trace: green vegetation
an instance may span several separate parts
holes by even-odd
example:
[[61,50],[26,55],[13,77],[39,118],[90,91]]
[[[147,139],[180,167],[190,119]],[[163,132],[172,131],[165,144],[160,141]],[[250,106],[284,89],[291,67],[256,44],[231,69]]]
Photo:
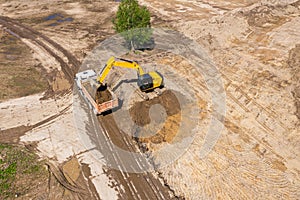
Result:
[[132,49],[138,49],[151,41],[152,32],[150,28],[151,27],[150,20],[150,13],[148,9],[144,6],[139,5],[137,0],[123,0],[120,4],[117,12],[116,17],[113,21],[115,30],[123,36],[126,42],[126,46]]
[[36,155],[23,148],[0,144],[0,199],[4,199],[13,197],[16,195],[20,195],[24,194],[28,191],[34,186],[36,181],[41,181],[46,180],[47,176],[47,170],[43,167],[42,162],[38,161],[38,159]]

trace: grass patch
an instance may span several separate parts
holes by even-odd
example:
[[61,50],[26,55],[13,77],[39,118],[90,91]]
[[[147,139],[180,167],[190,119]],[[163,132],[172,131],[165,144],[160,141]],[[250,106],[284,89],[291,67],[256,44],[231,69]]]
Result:
[[47,171],[43,165],[43,161],[39,161],[37,156],[26,149],[19,147],[2,144],[0,144],[0,199],[5,199],[15,197],[16,193],[19,196],[25,194],[33,188],[36,187],[37,183],[46,182],[48,175]]

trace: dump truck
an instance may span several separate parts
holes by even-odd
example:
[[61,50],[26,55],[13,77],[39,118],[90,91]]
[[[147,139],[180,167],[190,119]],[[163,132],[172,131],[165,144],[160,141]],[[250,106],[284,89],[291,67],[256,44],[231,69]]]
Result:
[[95,114],[98,115],[103,114],[103,113],[119,106],[119,101],[115,94],[107,88],[103,91],[99,91],[99,84],[97,81],[97,73],[93,70],[88,70],[77,73],[75,77],[75,81],[78,88],[79,92],[83,97]]

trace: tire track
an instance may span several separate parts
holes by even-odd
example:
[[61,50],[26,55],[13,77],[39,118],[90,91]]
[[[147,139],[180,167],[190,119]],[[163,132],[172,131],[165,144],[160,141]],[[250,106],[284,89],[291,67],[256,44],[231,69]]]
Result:
[[[115,170],[108,170],[124,187],[125,191],[125,198],[132,199],[170,199],[172,198],[169,193],[169,189],[165,186],[149,172],[141,173],[134,173],[122,172],[125,170],[122,166],[123,161],[120,156],[117,152],[111,152],[112,154],[109,159],[114,159],[109,162],[115,162],[116,166],[119,166],[119,171]],[[121,132],[117,127],[111,115],[107,115],[105,116],[99,116],[98,120],[107,139],[113,142],[118,147],[130,152],[135,152],[139,150],[131,137],[125,133]],[[135,157],[130,160],[125,162],[136,162],[140,167],[144,163]],[[106,142],[106,145],[113,145],[108,142]],[[109,149],[113,149],[111,146]],[[124,198],[124,196],[121,197]]]
[[[74,56],[60,45],[55,42],[49,38],[37,31],[20,23],[16,20],[4,16],[0,16],[0,26],[3,30],[21,40],[31,49],[35,52],[39,53],[34,47],[43,50],[48,53],[47,57],[52,57],[58,62],[61,67],[61,71],[63,72],[71,87],[73,83],[74,76],[78,69],[79,69],[80,63]],[[67,104],[57,113],[38,122],[38,123],[28,126],[22,126],[0,131],[0,137],[3,141],[14,142],[18,142],[20,137],[27,132],[35,128],[40,128],[46,124],[53,123],[55,119],[69,111],[72,104]],[[49,170],[54,176],[57,181],[65,188],[70,191],[75,193],[81,199],[85,199],[91,195],[92,197],[93,194],[83,188],[81,188],[75,183],[70,183],[59,168],[50,163],[47,163]],[[70,91],[67,90],[65,94],[70,96]],[[56,94],[50,96],[56,100]],[[26,39],[30,44],[29,46],[23,39]],[[67,57],[67,61],[63,60]]]
[[[283,149],[274,148],[274,144],[269,141],[277,141],[282,135],[286,135],[289,131],[288,127],[280,120],[278,115],[271,109],[262,105],[258,100],[249,96],[246,90],[243,89],[241,84],[235,84],[228,76],[221,72],[226,92],[228,103],[232,106],[234,110],[238,111],[242,116],[246,116],[253,121],[256,126],[250,130],[248,126],[242,126],[232,123],[236,121],[233,117],[227,116],[225,119],[225,126],[229,126],[231,124],[239,129],[234,131],[242,136],[245,135],[245,139],[249,140],[248,148],[252,149],[254,144],[259,144],[261,149],[265,149],[268,154],[265,159],[264,155],[257,156],[251,154],[242,156],[248,158],[248,160],[257,162],[257,165],[251,165],[254,163],[250,163],[245,166],[239,166],[238,169],[243,176],[240,180],[241,186],[231,181],[237,178],[233,176],[237,173],[235,172],[226,171],[226,175],[222,175],[222,179],[228,180],[225,185],[228,189],[229,192],[231,188],[235,188],[234,191],[239,194],[240,197],[249,198],[249,196],[246,191],[253,191],[249,193],[254,193],[264,185],[268,185],[269,189],[273,187],[278,189],[278,191],[274,193],[273,197],[280,195],[287,195],[296,196],[300,193],[294,191],[297,190],[297,186],[293,186],[284,172],[278,171],[278,170],[273,162],[275,159],[284,164],[286,160],[286,155],[293,155],[293,149],[287,146]],[[200,78],[201,74],[193,69],[194,68],[184,63],[179,59],[175,59],[171,57],[163,63],[168,64],[178,73],[190,80],[189,84],[200,87],[194,88],[191,88],[198,93],[198,98],[204,98],[207,102],[207,89],[205,86],[205,81]],[[219,193],[222,189],[217,192],[210,189],[217,189],[219,184],[215,184],[214,181],[208,181],[207,187],[201,188],[205,194],[209,194],[209,197],[215,197],[214,195]],[[252,187],[245,183],[256,182],[258,183],[256,187]],[[230,163],[235,163],[235,160],[228,158]],[[258,166],[262,167],[265,169],[261,171],[258,170]],[[207,163],[207,168],[212,168],[215,166],[209,166]],[[182,192],[189,196],[190,196],[189,192]],[[196,166],[192,168],[194,173],[195,172]],[[202,174],[196,172],[201,178]],[[220,158],[218,162],[222,162]]]
[[[33,45],[45,50],[49,55],[49,57],[53,57],[57,60],[61,67],[61,69],[71,86],[72,86],[74,76],[80,66],[80,62],[69,52],[60,45],[55,42],[54,41],[35,30],[20,23],[16,20],[5,16],[0,16],[0,26],[3,30],[19,39],[26,39],[30,41]],[[66,105],[64,109],[63,109],[58,113],[49,118],[45,119],[34,125],[29,127],[21,128],[27,132],[28,131],[34,128],[39,127],[43,125],[63,114],[69,109],[71,105]],[[63,56],[64,56],[69,60],[66,63],[63,58],[54,51],[55,50],[61,52]],[[9,129],[1,131],[0,138],[3,133],[9,132],[13,131]],[[31,49],[35,51],[37,50],[33,48],[25,43]],[[53,95],[54,100],[57,95]]]
[[3,130],[0,130],[0,140],[1,142],[10,143],[19,143],[19,138],[25,134],[27,132],[39,127],[40,128],[45,125],[53,122],[55,119],[64,114],[68,111],[70,110],[71,105],[69,105],[59,111],[59,113],[52,115],[46,118],[35,124],[27,126],[22,125],[20,126],[7,129]]
[[[60,45],[44,35],[37,31],[20,23],[16,20],[4,16],[0,16],[0,24],[5,31],[20,39],[27,39],[31,41],[31,43],[32,43],[44,50],[51,56],[55,58],[61,66],[61,68],[66,77],[70,84],[71,86],[73,83],[73,79],[75,74],[79,68],[80,66],[80,62],[69,52]],[[51,49],[55,49],[68,59],[68,62],[65,62],[63,58],[58,55]],[[31,49],[34,50],[36,49]]]

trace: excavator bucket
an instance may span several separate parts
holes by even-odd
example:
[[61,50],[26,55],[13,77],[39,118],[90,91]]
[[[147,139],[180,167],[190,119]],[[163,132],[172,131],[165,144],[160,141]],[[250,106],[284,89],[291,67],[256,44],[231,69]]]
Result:
[[76,75],[76,82],[79,90],[82,95],[91,106],[95,114],[100,114],[106,111],[110,110],[119,106],[119,102],[113,92],[112,92],[104,85],[97,83],[96,76],[97,78],[96,73],[92,70],[86,70],[88,71],[81,72],[77,74]]

